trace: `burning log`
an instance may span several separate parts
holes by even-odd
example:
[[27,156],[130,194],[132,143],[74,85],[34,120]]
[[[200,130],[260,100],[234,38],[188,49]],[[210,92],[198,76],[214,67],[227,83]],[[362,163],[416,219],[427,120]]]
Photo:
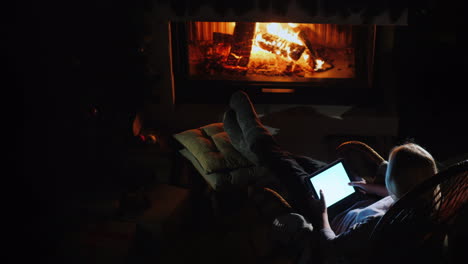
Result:
[[309,66],[313,68],[316,72],[329,70],[334,67],[329,61],[323,58],[323,57],[317,50],[313,45],[311,40],[318,38],[318,34],[308,27],[301,26],[296,30],[300,30],[298,36],[308,49],[308,53],[310,57],[308,60]]
[[226,62],[227,68],[232,69],[233,66],[247,67],[250,58],[250,54],[252,46],[252,41],[255,31],[255,23],[249,22],[237,22],[234,30],[231,50]]
[[313,39],[317,39],[318,37],[317,33],[313,31],[308,27],[303,26],[299,26],[298,31],[299,29],[299,33],[298,36],[305,45],[309,51],[311,57],[312,55],[313,59],[317,59],[319,56],[315,50],[313,45],[311,41]]
[[223,65],[223,73],[230,74],[228,75],[244,76],[248,73],[248,69],[247,67],[231,66],[227,65]]
[[305,50],[305,46],[286,40],[276,35],[268,33],[262,33],[256,40],[259,47],[272,53],[280,55],[287,58],[288,57],[295,61],[299,59],[304,51]]

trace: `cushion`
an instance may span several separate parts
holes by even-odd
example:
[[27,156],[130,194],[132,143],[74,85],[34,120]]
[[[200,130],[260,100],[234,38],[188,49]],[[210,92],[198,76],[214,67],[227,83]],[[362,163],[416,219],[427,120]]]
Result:
[[184,148],[185,149],[179,150],[180,154],[190,161],[195,168],[213,189],[217,190],[228,184],[230,184],[229,174],[225,172],[222,172],[208,173],[204,170],[200,163],[190,151]]
[[203,174],[208,174],[218,172],[226,172],[234,169],[251,167],[254,165],[234,148],[227,133],[223,130],[223,123],[214,123],[199,128],[187,130],[173,135],[173,137],[185,147],[194,157],[198,162],[200,167],[203,171]]
[[257,166],[243,167],[239,167],[231,170],[227,170],[210,173],[207,173],[203,168],[198,160],[188,149],[184,148],[185,149],[179,150],[180,154],[189,160],[205,180],[211,187],[213,189],[217,191],[229,190],[232,186],[241,187],[245,187],[251,184],[255,183],[273,181],[277,178],[266,168]]

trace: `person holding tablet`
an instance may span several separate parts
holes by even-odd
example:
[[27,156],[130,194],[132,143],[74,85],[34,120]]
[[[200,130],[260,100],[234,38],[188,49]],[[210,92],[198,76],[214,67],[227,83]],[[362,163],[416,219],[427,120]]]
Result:
[[360,258],[355,254],[357,250],[363,250],[370,246],[366,244],[371,233],[380,218],[385,214],[392,204],[417,185],[437,173],[437,169],[436,164],[432,155],[419,145],[412,143],[408,143],[394,147],[390,152],[388,164],[385,177],[385,187],[362,183],[350,183],[354,185],[358,185],[365,190],[385,197],[376,202],[364,207],[357,205],[354,206],[333,219],[334,225],[330,225],[326,204],[326,196],[322,191],[319,200],[312,200],[313,206],[320,213],[321,217],[319,223],[316,227],[320,230],[320,239],[322,239],[322,244],[327,256],[336,256],[333,251],[339,252],[339,255]]
[[[377,222],[398,199],[421,182],[437,173],[437,168],[433,156],[418,144],[408,143],[393,148],[390,153],[388,163],[382,164],[385,168],[385,185],[369,184],[363,181],[353,181],[348,184],[368,193],[383,197],[377,200],[364,200],[357,202],[331,219],[329,219],[326,201],[327,194],[320,190],[318,199],[312,196],[304,183],[310,173],[299,164],[292,154],[281,149],[272,136],[262,124],[259,119],[247,94],[241,91],[237,91],[231,96],[230,107],[223,120],[225,130],[230,137],[234,147],[256,164],[270,167],[275,170],[281,183],[288,189],[288,201],[297,212],[278,217],[273,223],[273,232],[290,234],[275,235],[290,243],[296,238],[300,237],[301,242],[305,242],[305,252],[309,251],[309,257],[314,255],[309,250],[313,247],[319,247],[317,253],[330,262],[345,260],[359,261],[368,246],[370,235]],[[317,165],[314,169],[319,170],[326,165],[318,160],[310,163]],[[291,225],[297,228],[286,228]]]

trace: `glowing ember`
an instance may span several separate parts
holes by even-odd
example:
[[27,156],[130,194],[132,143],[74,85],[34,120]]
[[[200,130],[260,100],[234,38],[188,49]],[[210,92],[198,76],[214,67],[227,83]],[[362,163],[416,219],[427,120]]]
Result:
[[325,61],[318,59],[316,59],[315,62],[315,66],[314,71],[318,71],[323,69],[322,67],[325,62]]

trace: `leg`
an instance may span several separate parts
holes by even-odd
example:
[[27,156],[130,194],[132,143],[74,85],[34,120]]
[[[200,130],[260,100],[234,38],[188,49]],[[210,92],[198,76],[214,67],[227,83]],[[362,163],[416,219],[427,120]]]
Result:
[[253,152],[251,152],[245,140],[241,129],[237,120],[237,115],[235,111],[230,109],[225,112],[223,119],[224,129],[230,137],[233,147],[254,164],[258,164],[259,160]]
[[263,125],[259,119],[251,101],[246,93],[242,91],[237,91],[231,96],[229,104],[231,108],[235,111],[237,119],[238,124],[243,134],[245,140],[249,148],[251,148],[253,144],[259,140],[267,141],[271,141],[273,139],[271,135],[268,131]]
[[304,168],[304,169],[307,173],[311,174],[325,166],[327,163],[308,157],[309,156],[298,155],[292,154],[293,158],[297,161],[300,166]]
[[230,106],[236,113],[238,123],[244,137],[245,143],[250,151],[257,157],[259,164],[267,166],[274,170],[281,182],[284,186],[288,193],[288,202],[301,214],[310,219],[310,211],[308,205],[309,194],[303,179],[309,175],[296,161],[291,154],[281,149],[273,137],[263,125],[259,119],[251,102],[247,94],[239,90],[231,96]]

